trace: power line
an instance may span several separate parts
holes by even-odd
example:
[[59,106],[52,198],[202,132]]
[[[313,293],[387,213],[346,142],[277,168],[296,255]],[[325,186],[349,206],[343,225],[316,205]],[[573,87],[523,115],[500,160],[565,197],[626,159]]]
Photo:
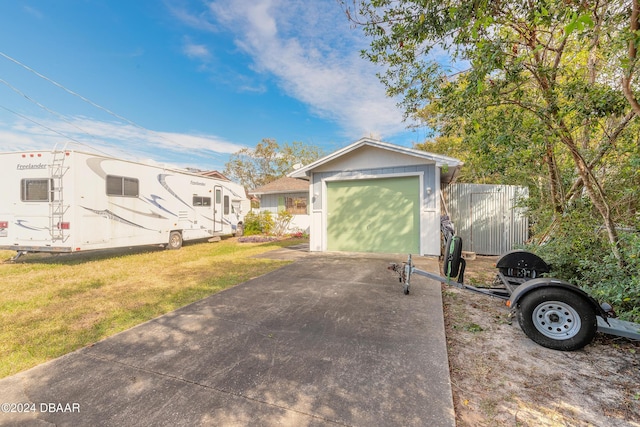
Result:
[[61,132],[40,123],[30,118],[11,109],[0,104],[0,108],[1,108],[15,115],[31,122],[45,129],[55,133],[63,137],[82,145],[86,145],[70,136],[66,135]]
[[[112,156],[107,152],[99,149],[94,146],[89,145],[59,131],[45,125],[33,119],[0,104],[0,108],[1,108],[17,116],[33,123],[36,125],[41,127],[46,130],[50,131],[63,137],[81,146],[85,146],[92,150],[96,151],[107,156]],[[83,131],[93,138],[94,136],[87,132]],[[119,149],[117,149],[120,151],[125,152]],[[81,130],[83,129],[77,128]],[[72,123],[69,124],[73,125]]]
[[[52,110],[26,94],[3,79],[0,79],[0,83],[5,85],[15,92],[49,113],[58,117],[62,120],[86,135],[95,140],[96,137],[86,130],[81,128],[69,120],[62,114]],[[84,146],[103,154],[108,155],[108,153],[93,146],[83,143],[72,137],[45,125],[33,119],[23,115],[15,111],[3,106],[0,106],[3,109],[26,120],[30,121],[38,126],[55,133],[76,143],[79,145]],[[125,152],[117,147],[115,148],[124,153]]]
[[145,128],[130,120],[124,117],[119,115],[112,111],[100,105],[77,93],[72,90],[40,73],[35,70],[12,57],[0,51],[0,55],[10,61],[22,67],[30,72],[54,85],[70,94],[79,98],[85,102],[109,114],[134,126],[141,129],[146,130]]
[[87,131],[79,127],[70,121],[62,114],[56,112],[50,109],[44,105],[24,93],[20,90],[3,79],[0,79],[0,83],[4,84],[18,94],[22,96],[26,99],[49,113],[58,117],[70,125],[93,138],[94,136]]
[[[46,76],[14,58],[0,51],[0,56],[1,56],[50,83],[57,87],[89,104],[94,107],[99,109],[118,119],[128,123],[128,124],[146,132],[150,132],[162,139],[174,145],[179,145],[174,141],[164,136],[161,132],[153,131],[142,126],[94,102],[61,84]],[[220,155],[214,151],[207,150],[210,152],[215,154],[215,157],[220,157]],[[204,155],[203,150],[195,150],[200,152]],[[23,94],[27,99],[33,102],[31,99]],[[83,132],[93,137],[93,136],[84,131]]]

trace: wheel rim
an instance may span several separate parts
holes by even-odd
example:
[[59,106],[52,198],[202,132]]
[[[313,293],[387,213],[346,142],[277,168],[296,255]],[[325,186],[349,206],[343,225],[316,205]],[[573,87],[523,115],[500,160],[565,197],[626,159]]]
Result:
[[533,324],[540,333],[555,340],[564,340],[572,338],[577,335],[581,328],[581,321],[578,312],[572,307],[564,302],[556,301],[546,301],[535,308],[532,314]]

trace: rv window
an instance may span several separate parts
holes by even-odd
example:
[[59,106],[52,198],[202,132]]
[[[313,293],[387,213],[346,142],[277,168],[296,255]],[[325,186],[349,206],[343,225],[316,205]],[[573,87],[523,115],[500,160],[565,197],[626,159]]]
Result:
[[224,215],[228,215],[229,214],[230,206],[229,200],[229,196],[224,196]]
[[221,191],[220,189],[216,189],[215,192],[215,202],[218,206],[221,202]]
[[211,206],[211,198],[209,197],[194,196],[196,195],[193,196],[193,206],[203,206],[208,207],[206,206]]
[[23,179],[21,182],[21,201],[29,201],[48,202],[53,200],[53,183],[51,179]]
[[118,176],[107,175],[106,180],[106,191],[107,195],[112,196],[119,196],[138,197],[139,193],[139,183],[138,179]]
[[137,179],[131,178],[125,178],[127,177],[123,178],[123,186],[124,190],[123,195],[126,196],[138,197],[139,193],[139,183]]

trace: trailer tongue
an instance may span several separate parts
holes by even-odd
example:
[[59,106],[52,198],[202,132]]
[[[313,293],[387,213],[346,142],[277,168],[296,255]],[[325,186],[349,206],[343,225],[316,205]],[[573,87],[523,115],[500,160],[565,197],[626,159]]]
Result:
[[443,268],[444,276],[417,269],[413,264],[411,254],[403,264],[393,263],[387,268],[397,273],[405,295],[410,294],[411,276],[415,274],[465,290],[505,300],[506,305],[515,311],[520,326],[527,336],[535,342],[545,347],[557,350],[570,351],[579,349],[589,344],[597,331],[640,341],[640,324],[624,321],[614,318],[613,310],[606,304],[600,304],[580,288],[567,282],[554,278],[540,277],[551,270],[549,265],[536,255],[530,252],[521,250],[509,252],[501,257],[496,264],[498,271],[494,283],[487,287],[480,287],[464,284],[465,260],[461,257],[462,239],[458,236],[450,235],[446,243]]

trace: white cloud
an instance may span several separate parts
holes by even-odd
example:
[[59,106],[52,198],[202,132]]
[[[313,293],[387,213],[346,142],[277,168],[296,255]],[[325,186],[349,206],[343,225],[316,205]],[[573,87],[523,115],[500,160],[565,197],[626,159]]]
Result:
[[32,16],[41,21],[44,17],[43,13],[40,10],[30,6],[26,5],[23,5],[23,10]]
[[376,67],[360,57],[360,50],[368,45],[360,29],[353,29],[336,0],[327,0],[310,2],[306,0],[215,0],[209,3],[210,16],[200,15],[201,23],[182,21],[196,28],[223,27],[234,35],[236,46],[253,59],[255,71],[275,76],[282,90],[292,97],[305,103],[315,115],[338,123],[344,130],[345,136],[352,138],[373,134],[387,136],[406,131],[406,124],[402,120],[402,114],[395,101],[386,96],[385,89],[376,76]]
[[65,121],[59,121],[43,119],[20,120],[10,124],[4,123],[0,128],[0,152],[31,150],[50,150],[55,147],[62,148],[67,144],[69,148],[85,151],[96,151],[117,157],[138,161],[151,157],[160,161],[208,169],[208,166],[194,164],[191,160],[185,163],[182,158],[189,157],[202,159],[202,163],[215,163],[215,167],[220,168],[229,154],[239,151],[243,146],[225,140],[214,135],[176,133],[153,131],[122,123],[100,121],[84,117],[75,117]]
[[216,26],[202,14],[197,14],[187,10],[184,4],[181,6],[180,4],[173,1],[165,1],[165,5],[174,17],[180,22],[193,28],[208,32],[216,32],[217,30]]
[[209,50],[206,45],[192,43],[188,38],[184,40],[183,48],[183,52],[188,58],[193,59],[197,59],[203,62],[208,62],[211,58],[211,54]]

